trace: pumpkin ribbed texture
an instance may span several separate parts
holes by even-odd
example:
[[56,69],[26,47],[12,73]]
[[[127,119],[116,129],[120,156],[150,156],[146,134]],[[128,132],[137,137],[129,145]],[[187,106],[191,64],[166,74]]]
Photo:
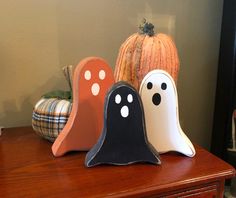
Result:
[[173,78],[176,84],[179,70],[179,60],[177,50],[175,45],[172,39],[168,35],[164,34],[156,34],[152,36],[149,36],[145,34],[135,33],[128,38],[121,46],[119,52],[116,63],[114,75],[116,81],[126,81],[131,84],[137,89],[139,89],[140,84],[145,75],[150,71],[156,69],[161,69],[167,71]]

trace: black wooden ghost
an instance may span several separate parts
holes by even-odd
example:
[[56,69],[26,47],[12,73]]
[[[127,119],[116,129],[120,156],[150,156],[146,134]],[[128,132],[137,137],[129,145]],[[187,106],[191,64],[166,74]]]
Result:
[[158,154],[152,147],[148,142],[146,136],[144,116],[143,109],[140,97],[134,88],[128,84],[124,82],[119,82],[114,84],[106,96],[104,107],[104,125],[103,129],[102,134],[99,139],[95,146],[87,153],[85,161],[85,165],[89,167],[101,164],[125,165],[140,162],[146,162],[154,164],[161,164]]

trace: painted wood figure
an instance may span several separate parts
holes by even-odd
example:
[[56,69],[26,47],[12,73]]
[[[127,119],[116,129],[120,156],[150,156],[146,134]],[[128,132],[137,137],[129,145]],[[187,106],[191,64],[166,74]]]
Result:
[[146,162],[154,164],[160,164],[158,153],[154,150],[148,142],[146,136],[145,125],[141,100],[136,90],[128,84],[124,82],[118,82],[111,88],[106,97],[104,109],[104,126],[101,137],[95,146],[87,153],[85,163],[86,166],[89,167],[102,164],[125,165],[140,162]]
[[147,136],[149,141],[156,149],[160,154],[165,153],[171,151],[176,151],[181,153],[192,158],[195,154],[195,150],[191,142],[185,134],[181,128],[179,121],[178,103],[177,92],[175,84],[171,76],[166,72],[162,70],[153,70],[146,75],[143,80],[140,87],[140,93],[144,108],[145,117],[147,130]]
[[55,141],[52,147],[52,151],[55,156],[61,156],[69,151],[86,151],[90,149],[97,141],[99,137],[102,130],[103,124],[103,110],[105,95],[108,90],[114,83],[114,79],[111,67],[106,63],[103,59],[95,57],[90,57],[81,61],[75,69],[73,80],[73,101],[72,110],[69,118],[67,123]]

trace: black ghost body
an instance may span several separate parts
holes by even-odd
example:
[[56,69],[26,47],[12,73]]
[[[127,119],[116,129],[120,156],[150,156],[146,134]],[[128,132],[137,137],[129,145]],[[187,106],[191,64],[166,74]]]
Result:
[[147,162],[155,164],[160,164],[160,161],[158,157],[158,153],[151,147],[147,141],[145,128],[144,115],[141,100],[138,94],[134,88],[124,82],[119,82],[114,85],[107,94],[104,106],[104,126],[102,134],[97,143],[91,150],[87,153],[85,163],[88,167],[100,164],[109,164],[124,165],[139,162]]

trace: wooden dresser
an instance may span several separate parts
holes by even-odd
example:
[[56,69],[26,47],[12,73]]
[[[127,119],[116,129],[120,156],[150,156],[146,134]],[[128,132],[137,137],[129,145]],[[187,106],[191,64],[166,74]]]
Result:
[[235,173],[235,169],[231,166],[202,148],[195,145],[197,154],[194,158],[190,158],[174,153],[161,155],[162,165],[160,166],[145,164],[137,164],[126,166],[99,166],[87,169],[84,165],[85,152],[76,152],[70,153],[63,157],[55,158],[51,152],[51,144],[35,134],[31,127],[17,128],[5,129],[0,137],[0,197],[27,197],[31,198],[36,197],[69,197],[149,197],[223,197],[224,183],[226,178],[234,177]]

